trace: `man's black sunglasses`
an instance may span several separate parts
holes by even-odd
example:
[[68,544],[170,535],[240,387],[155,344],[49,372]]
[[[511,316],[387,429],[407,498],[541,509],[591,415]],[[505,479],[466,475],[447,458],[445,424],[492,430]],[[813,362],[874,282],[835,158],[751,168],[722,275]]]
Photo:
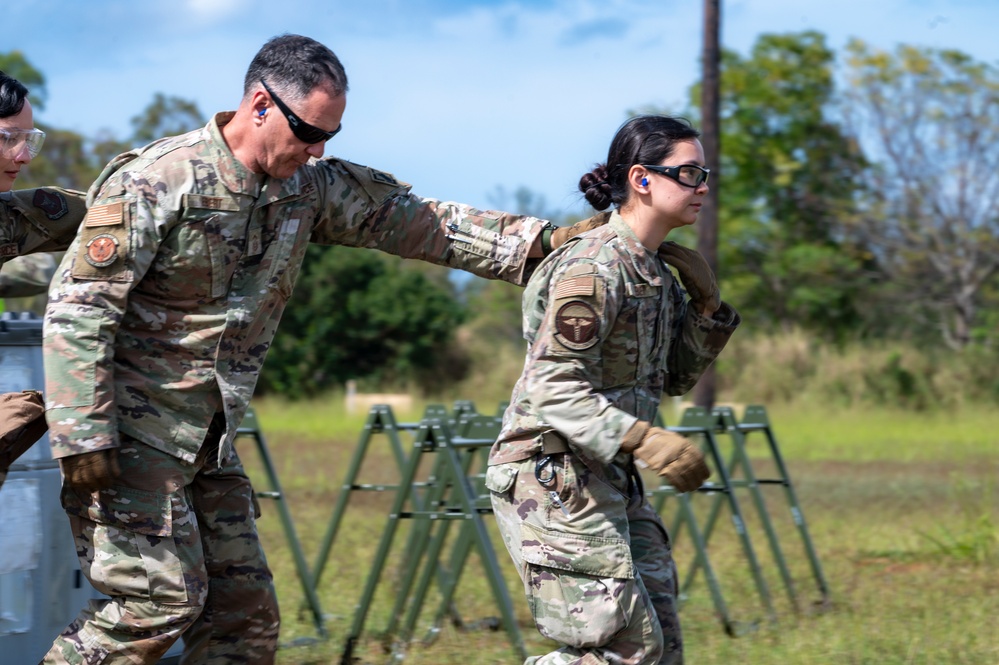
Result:
[[692,164],[675,166],[647,165],[641,165],[646,169],[664,176],[671,178],[680,184],[694,189],[707,181],[711,170]]
[[307,144],[315,144],[329,140],[342,130],[342,122],[334,131],[325,131],[306,122],[297,116],[269,87],[262,78],[261,83],[288,121],[289,126],[295,137]]

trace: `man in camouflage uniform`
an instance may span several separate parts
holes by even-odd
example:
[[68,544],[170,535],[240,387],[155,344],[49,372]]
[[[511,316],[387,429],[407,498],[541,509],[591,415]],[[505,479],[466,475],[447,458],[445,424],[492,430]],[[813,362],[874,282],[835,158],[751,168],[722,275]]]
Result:
[[183,633],[186,663],[273,663],[277,643],[278,609],[271,574],[256,535],[251,485],[232,446],[282,312],[294,286],[309,242],[374,248],[521,284],[538,262],[527,257],[547,228],[543,221],[418,197],[392,175],[335,158],[321,159],[326,141],[339,131],[347,87],[346,75],[333,52],[305,36],[285,35],[266,43],[251,62],[238,111],[217,114],[205,128],[121,155],[110,163],[89,192],[90,209],[54,280],[44,330],[47,407],[53,456],[60,459],[64,474],[63,505],[69,515],[85,575],[111,600],[85,608],[49,649],[45,663],[154,663]]
[[524,332],[530,346],[524,372],[514,389],[498,441],[491,450],[486,477],[499,530],[521,576],[535,622],[541,633],[565,646],[527,662],[539,665],[597,664],[636,665],[683,662],[676,602],[676,573],[665,526],[646,498],[634,461],[651,467],[681,492],[697,488],[709,474],[699,451],[681,435],[652,426],[663,393],[676,396],[687,392],[724,347],[740,318],[728,304],[717,302],[702,312],[689,305],[663,258],[677,266],[692,297],[718,299],[713,276],[698,254],[667,242],[658,254],[648,251],[616,211],[606,226],[570,240],[539,268],[524,293]]

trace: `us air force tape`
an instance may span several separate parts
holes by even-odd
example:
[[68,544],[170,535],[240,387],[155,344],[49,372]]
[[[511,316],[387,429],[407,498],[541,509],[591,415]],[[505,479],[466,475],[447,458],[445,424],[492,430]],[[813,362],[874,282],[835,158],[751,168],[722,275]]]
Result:
[[118,255],[119,240],[113,235],[109,233],[103,233],[93,237],[87,242],[84,257],[87,262],[92,266],[99,268],[106,267],[114,263]]

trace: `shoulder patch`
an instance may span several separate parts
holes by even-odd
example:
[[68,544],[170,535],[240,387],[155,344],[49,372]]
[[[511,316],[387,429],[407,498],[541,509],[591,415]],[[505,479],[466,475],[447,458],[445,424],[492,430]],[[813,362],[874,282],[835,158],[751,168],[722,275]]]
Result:
[[553,297],[559,299],[581,296],[592,296],[595,292],[595,278],[592,276],[580,276],[561,280],[556,286]]
[[333,163],[338,165],[353,178],[373,204],[378,205],[399,192],[409,189],[409,185],[396,179],[393,175],[362,165],[343,160],[333,160]]
[[372,180],[386,184],[396,186],[400,184],[391,174],[373,169],[369,167],[368,169]]
[[89,209],[84,220],[84,228],[108,226],[116,226],[123,223],[123,204],[119,202],[94,206]]
[[113,234],[107,233],[103,233],[95,236],[86,243],[86,252],[84,256],[85,260],[92,266],[99,268],[107,267],[117,260],[117,252],[120,242]]
[[75,279],[120,282],[130,281],[132,273],[127,263],[131,247],[130,241],[131,231],[130,227],[132,210],[128,201],[116,201],[114,202],[92,206],[88,211],[79,235],[74,243],[76,248],[71,274]]
[[61,193],[40,188],[35,191],[32,202],[35,207],[41,209],[51,221],[59,219],[67,214],[69,210],[67,201]]
[[560,306],[555,316],[556,332],[555,336],[559,343],[572,350],[585,350],[595,345],[598,340],[599,323],[597,313],[589,303],[577,300],[572,300]]

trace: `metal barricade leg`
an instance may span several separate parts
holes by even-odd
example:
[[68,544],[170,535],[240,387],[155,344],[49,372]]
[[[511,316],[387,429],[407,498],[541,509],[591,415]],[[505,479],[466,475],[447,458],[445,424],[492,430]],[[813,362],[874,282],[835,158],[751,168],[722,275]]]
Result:
[[746,408],[742,421],[738,426],[740,431],[745,435],[756,431],[763,432],[778,473],[778,478],[768,482],[772,484],[780,484],[783,488],[793,521],[800,535],[816,583],[821,596],[821,603],[829,603],[830,591],[818,556],[808,530],[805,519],[788,471],[764,407],[757,405],[751,405]]
[[[333,513],[322,541],[312,574],[313,586],[317,588],[339,529],[352,491],[361,488],[356,484],[362,464],[367,453],[372,436],[377,433],[383,433],[388,437],[397,466],[401,470],[404,465],[404,455],[398,433],[399,429],[390,407],[386,405],[376,405],[371,408],[353,455],[344,481],[341,487]],[[389,489],[384,486],[377,489]]]
[[[746,523],[738,500],[733,489],[732,479],[727,466],[721,454],[715,434],[717,423],[715,416],[698,407],[693,407],[686,410],[679,427],[669,428],[681,434],[690,434],[703,436],[717,475],[721,482],[706,484],[705,488],[720,492],[704,530],[704,540],[708,543],[721,500],[726,500],[730,508],[732,521],[749,565],[751,573],[770,622],[776,622],[776,616],[769,589],[746,527]],[[686,589],[698,567],[695,560],[682,589]]]
[[255,414],[251,407],[247,412],[242,423],[237,431],[237,436],[253,436],[270,486],[270,491],[254,492],[258,497],[274,499],[293,556],[297,573],[307,602],[311,610],[313,621],[319,636],[324,639],[328,636],[324,624],[324,618],[318,598],[291,516],[288,506],[262,431]]
[[778,537],[768,513],[767,507],[745,446],[745,440],[732,409],[727,407],[713,409],[713,414],[717,417],[719,425],[731,438],[733,448],[730,460],[729,470],[741,469],[744,481],[732,480],[734,487],[746,487],[753,501],[772,552],[773,557],[785,586],[792,608],[798,609],[797,598],[794,582],[787,565]]

